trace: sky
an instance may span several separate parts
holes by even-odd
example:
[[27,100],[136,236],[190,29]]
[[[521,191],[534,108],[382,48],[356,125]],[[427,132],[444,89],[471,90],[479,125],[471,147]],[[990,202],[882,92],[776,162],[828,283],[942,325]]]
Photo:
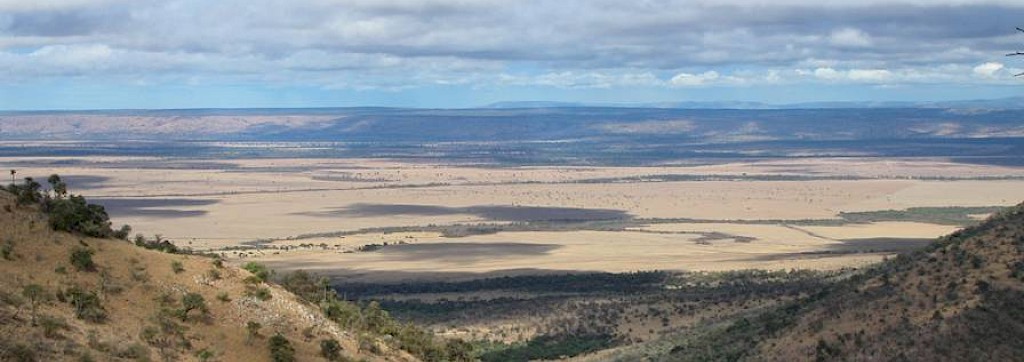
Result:
[[1024,91],[1024,58],[1005,55],[1024,48],[1024,9],[1024,1],[923,0],[773,0],[589,0],[45,0],[0,0],[0,110],[64,109],[308,107],[388,106],[393,107],[464,108],[508,101],[545,101],[623,104],[700,101],[753,101],[779,104],[824,101],[930,101],[1021,97]]

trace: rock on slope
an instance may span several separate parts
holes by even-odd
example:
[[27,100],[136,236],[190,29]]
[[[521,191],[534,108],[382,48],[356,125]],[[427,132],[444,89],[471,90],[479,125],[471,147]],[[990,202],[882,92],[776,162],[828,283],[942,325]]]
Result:
[[[227,265],[219,266],[209,257],[169,254],[144,249],[120,240],[90,238],[50,230],[45,216],[33,206],[16,206],[10,193],[0,192],[0,293],[0,360],[180,360],[261,361],[270,359],[269,339],[277,333],[286,338],[294,349],[297,361],[320,360],[320,340],[331,339],[338,340],[346,357],[371,360],[412,360],[408,354],[379,344],[375,356],[360,351],[357,338],[323,317],[316,309],[278,286],[245,280],[251,273]],[[198,308],[180,315],[188,293],[201,295],[208,312],[204,313]],[[84,260],[83,250],[91,251],[94,268],[71,262],[73,252],[79,251],[79,261]],[[251,322],[260,323],[254,337],[247,326]],[[254,290],[270,295],[266,300],[252,296]],[[196,305],[194,295],[189,303]]]

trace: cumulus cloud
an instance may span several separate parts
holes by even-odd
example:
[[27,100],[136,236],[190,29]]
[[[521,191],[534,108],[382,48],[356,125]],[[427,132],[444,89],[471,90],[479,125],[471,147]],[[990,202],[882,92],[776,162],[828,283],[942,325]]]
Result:
[[671,78],[670,83],[675,86],[696,86],[705,85],[719,79],[720,76],[718,72],[714,71],[708,71],[700,74],[680,73]]
[[[1024,16],[1024,3],[1017,1],[921,0],[887,1],[727,0],[627,2],[607,0],[588,1],[410,0],[226,0],[213,2],[182,0],[146,1],[110,0],[0,0],[0,81],[73,76],[139,81],[145,78],[271,82],[338,87],[401,87],[429,84],[535,85],[564,88],[679,87],[817,82],[888,83],[946,81],[1000,82],[1009,69],[991,59],[1020,44],[1012,29]],[[935,71],[943,66],[956,68],[958,72]]]
[[829,42],[834,45],[842,47],[868,47],[872,45],[872,41],[870,36],[861,30],[853,28],[844,28],[832,32],[829,38]]
[[991,78],[996,76],[996,73],[1005,68],[1004,64],[996,62],[987,62],[977,66],[973,68],[973,73],[978,76],[982,77]]

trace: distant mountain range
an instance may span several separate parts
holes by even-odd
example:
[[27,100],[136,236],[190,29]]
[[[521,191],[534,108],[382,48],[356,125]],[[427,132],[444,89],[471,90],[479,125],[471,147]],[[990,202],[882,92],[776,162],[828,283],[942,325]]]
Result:
[[693,143],[729,143],[759,141],[834,141],[843,140],[991,138],[1024,137],[1024,109],[968,108],[833,108],[775,109],[721,109],[726,104],[715,104],[715,108],[621,108],[570,106],[530,108],[429,109],[353,108],[321,109],[244,109],[140,110],[40,112],[11,112],[0,114],[0,140],[157,140],[256,141],[417,142],[526,142],[564,140],[580,140],[648,143],[665,141]]
[[532,101],[499,102],[487,105],[483,108],[505,109],[518,108],[561,108],[584,107],[617,107],[691,109],[844,109],[871,108],[936,108],[959,109],[1024,109],[1024,97],[1010,97],[1008,98],[967,100],[906,102],[896,101],[835,101],[777,104],[748,101],[691,101],[669,102],[639,103],[560,102]]
[[[92,142],[88,147],[38,143],[0,143],[0,156],[63,155],[99,154],[108,155],[167,155],[209,156],[240,155],[240,149],[214,144],[218,142],[317,142],[312,148],[299,145],[245,148],[244,155],[266,157],[351,157],[424,158],[517,164],[604,164],[629,165],[712,158],[846,156],[971,158],[971,162],[1024,165],[1024,109],[955,107],[869,108],[743,109],[726,109],[726,103],[704,104],[712,108],[653,108],[597,107],[528,103],[525,108],[427,109],[369,108],[125,110],[95,111],[14,112],[0,113],[0,141],[63,141]],[[185,147],[180,141],[199,141]],[[157,147],[151,143],[176,143]]]

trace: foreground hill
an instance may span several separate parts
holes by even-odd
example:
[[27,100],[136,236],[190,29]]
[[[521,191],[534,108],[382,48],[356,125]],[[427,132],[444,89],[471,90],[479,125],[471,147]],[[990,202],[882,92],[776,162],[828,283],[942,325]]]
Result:
[[797,304],[748,319],[743,319],[728,326],[693,338],[675,347],[668,360],[766,360],[785,361],[815,359],[820,360],[903,360],[926,361],[961,360],[998,361],[1020,360],[1024,354],[1024,282],[1024,203],[999,213],[979,225],[962,230],[940,239],[925,250],[893,259]]
[[276,285],[264,282],[248,271],[225,265],[210,257],[165,253],[136,246],[124,240],[88,237],[51,230],[47,215],[39,212],[39,204],[17,205],[14,194],[0,191],[0,304],[0,361],[97,360],[242,360],[255,361],[324,360],[321,344],[336,346],[337,360],[415,360],[410,354],[389,347],[377,339],[345,329],[327,318],[313,305]]

